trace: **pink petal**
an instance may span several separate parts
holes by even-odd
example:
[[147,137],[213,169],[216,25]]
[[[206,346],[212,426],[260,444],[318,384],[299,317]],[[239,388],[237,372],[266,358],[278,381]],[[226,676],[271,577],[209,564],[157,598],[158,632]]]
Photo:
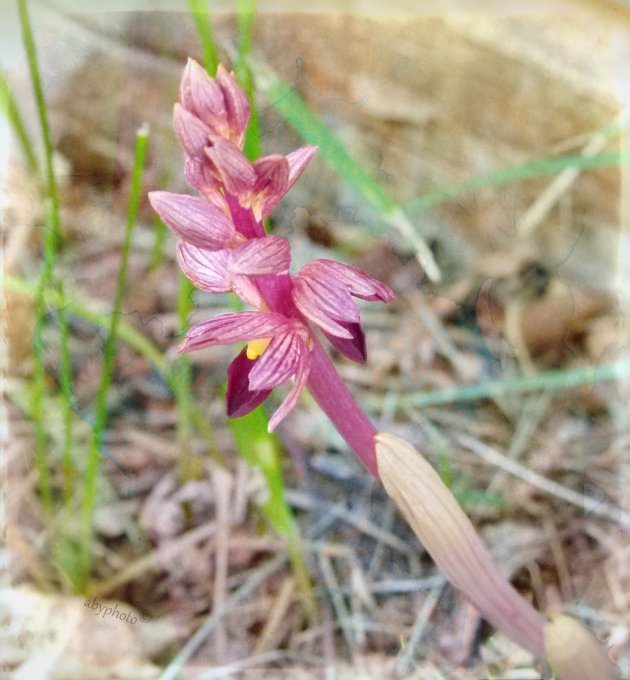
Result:
[[256,180],[252,192],[256,194],[264,194],[270,196],[283,195],[287,192],[289,173],[289,168],[288,163],[285,157],[281,155],[269,155],[260,158],[253,162],[253,166],[256,173]]
[[260,309],[264,307],[264,301],[261,294],[255,279],[249,276],[240,275],[231,273],[231,290],[247,305]]
[[222,65],[219,65],[217,72],[216,80],[222,89],[230,128],[232,132],[238,139],[239,146],[242,146],[245,130],[248,124],[250,116],[250,106],[248,98],[243,89],[239,86],[233,73],[228,73]]
[[231,143],[222,139],[216,139],[210,148],[205,149],[206,154],[215,165],[227,191],[238,196],[250,192],[256,181],[256,173],[252,165],[240,150]]
[[212,133],[211,129],[198,118],[184,108],[177,102],[174,107],[173,124],[177,135],[185,151],[188,155],[200,157],[204,155],[204,148],[208,146]]
[[335,282],[335,285],[345,288],[351,295],[365,300],[389,302],[395,298],[393,291],[387,286],[375,278],[360,270],[345,264],[326,259],[313,260],[301,270],[299,275],[322,281],[328,281]]
[[267,236],[265,237],[252,239],[232,251],[232,259],[231,271],[237,274],[250,275],[285,274],[289,270],[291,258],[290,245],[286,239],[275,236]]
[[299,364],[294,386],[268,423],[268,431],[272,432],[293,408],[297,402],[302,389],[306,385],[310,370],[310,353],[307,348],[305,352],[302,356]]
[[308,351],[303,339],[292,331],[273,337],[269,345],[257,362],[256,366],[250,374],[250,388],[256,390],[277,387],[285,382],[296,373],[303,352]]
[[219,209],[205,200],[192,196],[159,191],[149,192],[149,201],[166,225],[178,236],[194,245],[211,250],[217,250],[225,247],[233,242],[236,235],[234,226],[228,217]]
[[231,363],[228,369],[227,378],[226,407],[227,415],[232,418],[243,416],[250,412],[265,401],[271,390],[250,390],[249,385],[249,376],[252,369],[256,365],[256,360],[251,360],[246,357],[247,348],[244,348]]
[[225,249],[213,252],[193,246],[181,241],[177,246],[176,254],[178,262],[183,272],[195,286],[201,290],[215,294],[228,292],[232,289],[228,268],[230,256],[230,251]]
[[231,193],[227,192],[225,196],[235,226],[238,231],[247,238],[261,237],[265,235],[265,231],[261,222],[256,220],[251,208],[245,208],[238,202],[238,197]]
[[359,323],[349,323],[339,322],[352,336],[351,340],[340,338],[325,331],[322,332],[333,346],[344,355],[351,360],[360,363],[366,362],[367,357],[366,346],[364,333]]
[[202,158],[187,155],[184,162],[184,173],[189,184],[202,194],[211,204],[228,214],[228,208],[226,200],[220,190],[220,184],[212,173],[209,160],[205,156]]
[[352,335],[341,322],[359,322],[359,311],[348,292],[331,284],[305,276],[301,272],[294,278],[293,300],[300,311],[311,321],[325,331],[338,337],[352,340]]
[[229,344],[235,342],[269,338],[283,333],[291,327],[290,320],[283,315],[271,312],[238,312],[225,314],[195,325],[189,330],[185,339],[177,351],[186,352],[217,344]]
[[205,69],[192,59],[188,59],[181,81],[179,94],[181,104],[189,111],[218,132],[227,132],[227,113],[222,89],[218,83],[209,76]]
[[282,190],[276,189],[274,193],[271,193],[265,202],[262,214],[265,217],[270,214],[273,209],[292,187],[306,168],[311,159],[317,151],[317,147],[307,146],[299,149],[289,154],[284,158],[288,166],[288,173],[287,180]]
[[291,188],[304,171],[319,148],[315,146],[304,146],[288,154],[286,157],[288,163],[289,169],[288,187]]

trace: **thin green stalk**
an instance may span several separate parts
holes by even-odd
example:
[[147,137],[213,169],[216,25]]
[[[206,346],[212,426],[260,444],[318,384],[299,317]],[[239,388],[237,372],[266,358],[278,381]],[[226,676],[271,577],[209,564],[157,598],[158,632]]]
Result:
[[150,263],[149,267],[151,271],[155,271],[160,265],[163,259],[164,251],[164,246],[168,232],[167,228],[159,218],[155,217],[153,221],[153,227],[154,239],[150,257]]
[[213,37],[207,0],[188,0],[188,5],[196,25],[201,40],[204,65],[209,74],[213,76],[216,72],[219,63],[218,52]]
[[[45,100],[40,75],[34,39],[25,0],[17,0],[18,10],[24,46],[29,66],[31,82],[33,88],[44,145],[48,193],[48,203],[46,215],[46,224],[43,236],[43,262],[40,272],[38,293],[36,299],[36,313],[38,318],[42,318],[45,313],[43,298],[43,290],[52,280],[54,263],[56,259],[60,234],[59,203],[57,187],[53,169],[53,150]],[[35,456],[41,497],[44,508],[49,514],[52,508],[52,493],[47,458],[47,438],[43,424],[43,416],[46,387],[45,382],[45,372],[41,356],[41,335],[34,337],[34,364],[33,379],[34,385],[33,410],[36,445]],[[36,330],[41,330],[39,325]]]
[[51,203],[50,212],[54,253],[56,253],[57,243],[60,237],[59,200],[56,181],[53,168],[53,148],[47,114],[47,110],[39,70],[36,50],[31,26],[26,5],[26,0],[17,0],[23,41],[27,57],[32,85],[44,144],[46,171],[49,198]]
[[[146,336],[129,324],[120,320],[117,327],[117,337],[152,364],[157,371],[161,374],[171,389],[175,393],[175,379],[173,373],[159,348],[150,341]],[[111,322],[111,314],[95,312],[65,295],[61,295],[57,290],[45,289],[43,297],[47,307],[59,309],[63,307],[67,314],[73,314],[100,328],[109,329]],[[196,427],[204,438],[211,453],[218,461],[222,461],[222,457],[216,446],[212,432],[202,411],[193,402],[191,406],[193,420]],[[35,298],[37,294],[38,285],[22,278],[7,274],[3,282],[7,290],[17,292]]]
[[[69,327],[65,307],[61,306],[59,310],[60,334],[60,388],[64,397],[63,418],[62,470],[64,503],[69,514],[72,510],[74,491],[75,469],[72,451],[72,418],[73,414],[72,365],[71,355],[69,349]],[[59,288],[60,295],[63,296],[63,285],[60,281]]]
[[121,263],[118,275],[112,314],[110,320],[109,331],[105,344],[101,377],[96,402],[92,442],[87,458],[84,483],[84,493],[81,511],[80,556],[82,585],[86,584],[91,568],[91,548],[93,533],[93,524],[92,520],[96,498],[96,489],[103,437],[107,416],[107,397],[111,381],[118,327],[126,285],[127,269],[132,237],[136,223],[141,197],[142,176],[144,169],[148,144],[148,129],[144,126],[136,134],[135,154],[127,216],[126,231],[121,254]]
[[[175,395],[178,406],[178,438],[180,449],[180,470],[182,478],[186,480],[197,478],[201,471],[198,460],[192,455],[190,444],[192,424],[191,404],[193,403],[192,392],[192,367],[189,358],[185,356],[180,356],[175,363],[174,374],[176,388]],[[193,294],[194,288],[188,279],[180,272],[177,305],[179,324],[181,332],[185,333],[188,328],[190,315],[193,308]]]
[[4,74],[0,73],[0,110],[7,119],[12,127],[16,135],[30,171],[36,177],[39,173],[39,164],[22,118],[16,102],[10,90],[9,85]]
[[536,159],[521,165],[481,174],[477,174],[459,183],[446,184],[431,191],[409,202],[404,205],[405,210],[414,214],[422,213],[444,202],[468,192],[491,186],[496,186],[557,173],[569,167],[575,167],[583,170],[610,167],[615,167],[630,164],[630,157],[622,150],[603,153],[594,156],[572,155],[555,158]]
[[250,101],[251,113],[244,144],[244,153],[251,160],[258,158],[261,153],[261,134],[258,108],[256,104],[254,80],[249,61],[251,49],[253,22],[256,4],[255,0],[238,0],[237,7],[237,12],[239,31],[239,39],[238,54],[235,66],[235,72]]
[[272,529],[285,539],[294,576],[297,584],[304,597],[305,607],[310,616],[314,615],[315,607],[310,579],[303,555],[300,534],[291,509],[285,498],[285,487],[282,466],[282,446],[278,437],[267,430],[268,416],[261,406],[246,415],[228,421],[237,449],[246,462],[252,467],[260,469],[266,480],[268,495],[261,509]]
[[601,382],[614,381],[630,376],[630,360],[626,358],[611,364],[577,369],[549,371],[532,376],[503,380],[495,380],[476,385],[464,386],[445,390],[405,395],[399,399],[399,404],[422,408],[459,402],[474,401],[487,398],[497,398],[512,394],[549,390],[557,391]]
[[[46,377],[43,358],[42,324],[36,322],[33,335],[34,362],[33,369],[33,393],[32,416],[35,434],[35,462],[38,473],[38,481],[39,491],[43,508],[49,516],[52,512],[52,493],[47,453],[48,445],[48,439],[44,424],[44,405],[46,393]],[[39,283],[35,290],[35,299],[36,318],[41,319],[45,316],[46,310],[43,299],[43,277],[40,276]]]

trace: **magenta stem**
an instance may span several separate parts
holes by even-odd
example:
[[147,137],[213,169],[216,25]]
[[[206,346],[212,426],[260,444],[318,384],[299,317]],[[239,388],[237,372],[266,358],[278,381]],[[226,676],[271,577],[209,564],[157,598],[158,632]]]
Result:
[[[321,408],[363,464],[374,477],[378,478],[374,437],[377,433],[372,423],[360,407],[337,372],[320,342],[312,335],[313,346],[311,353],[311,363],[307,387]],[[290,275],[256,276],[261,292],[271,310],[291,316],[300,316],[291,299],[292,281]]]
[[313,338],[313,346],[311,354],[311,367],[307,384],[309,390],[321,408],[363,464],[374,477],[379,478],[377,468],[374,436],[378,433],[373,425],[356,401],[337,372],[321,344],[317,339]]

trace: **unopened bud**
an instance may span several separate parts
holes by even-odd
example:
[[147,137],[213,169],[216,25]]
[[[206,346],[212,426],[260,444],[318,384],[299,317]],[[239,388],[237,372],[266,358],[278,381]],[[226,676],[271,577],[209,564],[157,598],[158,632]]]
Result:
[[614,668],[607,656],[603,647],[593,635],[575,619],[564,615],[553,617],[551,621],[545,625],[544,634],[545,653],[548,660],[556,674],[558,680],[613,680],[617,677]]
[[448,580],[470,600],[490,623],[536,655],[542,656],[544,648],[543,637],[544,617],[522,598],[500,572],[470,521],[452,494],[429,463],[409,444],[391,433],[379,433],[375,438],[378,473],[386,490],[395,502],[424,546]]

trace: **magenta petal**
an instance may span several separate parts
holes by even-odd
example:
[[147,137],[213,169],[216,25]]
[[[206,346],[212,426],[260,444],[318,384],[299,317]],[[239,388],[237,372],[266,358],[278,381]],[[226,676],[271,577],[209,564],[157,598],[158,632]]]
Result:
[[210,161],[205,157],[201,158],[187,155],[184,162],[184,173],[189,184],[202,194],[213,205],[226,213],[228,212],[228,206],[225,198],[220,190],[221,185],[212,173]]
[[[283,157],[287,165],[288,172],[285,183],[283,176],[281,181],[282,187],[277,179],[276,186],[273,191],[269,191],[267,199],[264,202],[262,213],[263,217],[267,216],[291,188],[306,168],[311,159],[317,150],[317,147],[306,146],[299,149]],[[267,158],[272,158],[272,156],[268,156]]]
[[223,92],[219,84],[209,76],[205,69],[195,61],[189,58],[180,83],[180,102],[188,110],[218,132],[226,132],[227,113],[224,100]]
[[375,278],[360,270],[345,264],[326,259],[320,259],[311,262],[302,268],[299,275],[323,282],[327,281],[334,282],[336,286],[345,288],[351,295],[365,300],[389,302],[395,298],[393,291],[387,286]]
[[205,149],[206,154],[215,165],[227,191],[238,196],[250,192],[256,181],[256,173],[252,165],[240,150],[231,143],[222,139],[215,139],[211,147]]
[[358,309],[346,290],[335,287],[334,282],[327,282],[303,276],[301,271],[294,279],[293,299],[300,312],[324,331],[341,338],[352,339],[352,335],[343,324],[349,322],[359,323],[359,314]]
[[247,348],[244,348],[231,363],[228,369],[227,378],[226,407],[227,415],[233,418],[245,415],[264,402],[271,391],[270,389],[256,390],[251,390],[249,386],[249,375],[256,362],[247,358],[246,354]]
[[290,377],[296,373],[304,355],[308,352],[305,341],[293,332],[289,332],[273,337],[269,345],[257,362],[256,366],[250,374],[250,389],[257,389],[274,388],[286,382]]
[[248,124],[250,116],[250,106],[249,101],[245,92],[238,84],[235,77],[232,73],[228,73],[222,65],[219,65],[217,72],[216,80],[222,89],[230,128],[233,135],[238,138],[239,145],[242,145],[245,130]]
[[359,323],[350,323],[340,322],[352,336],[352,339],[341,338],[323,331],[324,335],[334,347],[349,359],[356,362],[361,363],[365,362],[367,358],[365,335]]
[[246,275],[259,275],[284,274],[288,272],[290,265],[291,255],[289,242],[283,238],[275,236],[267,236],[265,237],[252,239],[232,251],[232,260],[231,271],[237,274]]
[[289,166],[285,157],[281,155],[269,155],[260,158],[253,162],[253,166],[256,173],[256,181],[252,191],[256,194],[265,194],[269,196],[283,196],[287,191],[289,175]]
[[184,240],[199,247],[214,250],[224,248],[233,241],[235,234],[235,228],[231,221],[221,210],[202,199],[192,196],[159,191],[149,192],[149,201],[166,225],[177,235]]
[[264,302],[258,286],[255,279],[250,276],[246,276],[235,274],[231,274],[231,289],[245,304],[259,309],[264,306]]
[[289,184],[289,188],[291,188],[304,171],[317,151],[317,146],[304,146],[288,154],[286,158],[289,168],[289,176],[288,180]]
[[212,130],[198,118],[183,107],[179,103],[175,103],[174,109],[173,120],[175,131],[186,153],[191,156],[202,157],[212,135]]
[[256,219],[251,208],[244,208],[239,202],[237,197],[231,193],[227,192],[225,196],[232,218],[234,224],[238,232],[245,236],[246,238],[263,237],[265,233],[262,223]]
[[235,342],[269,338],[285,332],[291,327],[288,319],[283,315],[271,312],[246,311],[225,314],[195,325],[190,328],[184,341],[177,351],[186,352],[217,344],[229,344]]
[[280,406],[271,418],[268,424],[268,431],[272,432],[293,408],[297,402],[300,394],[307,381],[310,371],[310,351],[306,350],[306,352],[302,357],[299,364],[294,386]]
[[213,252],[193,246],[181,241],[177,246],[176,254],[178,262],[183,272],[194,285],[201,290],[215,294],[229,292],[231,288],[228,268],[230,255],[230,250],[221,250]]

